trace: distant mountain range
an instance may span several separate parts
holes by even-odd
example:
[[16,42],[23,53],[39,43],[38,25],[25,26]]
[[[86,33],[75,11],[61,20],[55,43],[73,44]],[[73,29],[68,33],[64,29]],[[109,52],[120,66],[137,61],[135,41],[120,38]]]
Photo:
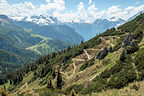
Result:
[[58,19],[51,16],[45,16],[41,15],[39,16],[33,16],[29,17],[25,17],[20,21],[23,21],[28,22],[26,21],[31,22],[33,22],[40,25],[48,25],[53,24],[57,24],[61,23],[57,20]]
[[28,22],[32,22],[39,25],[43,26],[48,25],[66,25],[74,29],[75,29],[75,31],[83,37],[86,41],[90,39],[98,34],[103,32],[113,27],[117,27],[133,19],[137,16],[141,14],[144,11],[140,11],[140,12],[136,14],[127,20],[120,19],[122,18],[117,19],[114,17],[110,18],[109,20],[107,19],[97,19],[93,22],[89,23],[85,22],[84,20],[79,22],[62,22],[58,21],[58,19],[54,17],[50,16],[42,16],[44,15],[37,16],[25,17],[20,21]]
[[51,25],[66,25],[74,29],[75,29],[75,31],[83,37],[86,41],[95,36],[97,36],[95,35],[103,32],[110,28],[119,26],[120,25],[126,22],[126,21],[120,18],[119,19],[115,19],[114,17],[109,20],[105,19],[96,19],[94,22],[90,23],[86,23],[85,21],[75,22],[61,22],[57,20],[59,19],[50,16],[46,16],[40,15],[41,16],[36,16],[26,17],[21,20],[21,21],[28,22],[32,22],[36,24],[38,24],[42,26]]

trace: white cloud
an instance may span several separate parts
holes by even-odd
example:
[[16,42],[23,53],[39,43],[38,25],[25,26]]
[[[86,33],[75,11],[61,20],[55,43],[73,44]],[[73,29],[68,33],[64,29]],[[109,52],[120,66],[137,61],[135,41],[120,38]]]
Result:
[[104,18],[109,19],[113,17],[117,18],[115,19],[121,18],[126,20],[128,19],[137,13],[143,10],[144,10],[144,5],[138,6],[140,7],[128,6],[128,7],[124,9],[120,8],[120,6],[119,5],[115,6],[112,6],[107,9],[108,10],[103,10],[99,12],[98,13],[98,8],[96,8],[95,4],[94,4],[90,6],[86,9],[83,3],[84,2],[80,2],[77,8],[77,12],[75,13],[68,13],[64,14],[58,13],[54,15],[56,18],[57,16],[60,21],[65,21],[63,22],[70,21],[68,22],[73,21],[78,22],[80,20],[86,20],[87,22],[91,22],[98,18]]
[[76,7],[78,7],[78,11],[84,11],[85,10],[85,6],[84,6],[83,2],[80,2],[78,6]]
[[136,2],[136,4],[139,4],[139,2]]
[[123,9],[117,8],[120,6],[113,6],[107,9],[109,10],[106,10],[110,13],[118,12],[122,10]]
[[6,3],[2,4],[0,4],[0,10],[1,8],[0,14],[5,14],[11,16],[26,16],[33,15],[33,13],[35,9],[35,8],[31,2],[25,2],[23,3],[22,3],[10,5]]
[[46,0],[47,3],[51,2],[51,0]]
[[1,2],[0,0],[0,14],[4,14],[12,17],[22,17],[36,15],[53,15],[53,12],[58,11],[56,12],[60,12],[64,10],[65,10],[65,4],[64,0],[53,0],[53,2],[50,1],[52,0],[46,0],[47,4],[42,4],[41,3],[40,8],[36,8],[31,2],[27,2],[15,4],[8,4],[6,1],[2,0]]
[[95,16],[96,12],[97,9],[99,9],[95,7],[95,4],[94,4],[90,6],[89,6],[87,10],[90,15]]
[[6,3],[6,0],[0,0],[0,5],[2,3]]
[[89,4],[88,2],[89,5],[92,4],[92,0],[89,0]]
[[27,2],[15,4],[9,4],[5,1],[7,0],[0,0],[0,14],[4,14],[13,17],[22,17],[36,15],[51,15],[58,18],[61,21],[65,22],[70,21],[68,22],[73,21],[77,22],[81,20],[86,20],[88,22],[93,21],[98,18],[105,18],[110,19],[112,17],[125,19],[126,20],[135,14],[143,10],[144,10],[144,5],[138,6],[139,7],[131,6],[126,7],[128,8],[122,9],[119,5],[115,6],[112,6],[110,7],[106,10],[99,11],[97,7],[96,7],[94,3],[92,3],[92,0],[89,0],[89,4],[87,9],[82,1],[77,5],[77,9],[76,12],[72,12],[72,11],[65,13],[62,12],[66,10],[65,5],[65,1],[63,0],[46,0],[47,3],[46,4],[42,4],[41,3],[40,8],[36,8],[31,2]]
[[[142,5],[137,7],[131,6],[130,6],[124,9],[121,9],[117,7],[114,12],[115,13],[111,13],[108,9],[107,14],[109,18],[112,17],[121,18],[127,20],[128,19],[139,12],[143,10],[144,10],[144,5]],[[116,12],[116,10],[117,10],[117,11]]]

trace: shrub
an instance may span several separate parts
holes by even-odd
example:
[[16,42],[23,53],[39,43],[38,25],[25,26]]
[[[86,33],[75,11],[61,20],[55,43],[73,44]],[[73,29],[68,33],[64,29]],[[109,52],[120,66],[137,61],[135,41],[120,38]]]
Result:
[[116,45],[114,47],[112,51],[112,52],[117,51],[119,50],[117,49],[120,49],[122,45],[122,42],[118,41]]
[[69,87],[66,89],[66,93],[69,94],[70,93],[72,89],[74,89],[77,95],[83,88],[83,85],[82,84],[78,85],[74,84],[76,85],[73,85]]
[[[144,54],[144,48],[142,49],[141,49],[137,52],[136,57],[134,62],[138,71],[141,71],[139,72],[144,73],[143,70],[144,72],[144,57],[143,52]],[[141,75],[142,77],[143,79],[143,74]]]
[[127,85],[129,84],[127,83],[133,82],[136,78],[136,74],[134,69],[128,70],[127,69],[123,70],[123,71],[112,76],[107,84],[108,87],[111,88],[118,88],[118,89],[123,87]]
[[134,83],[131,87],[131,89],[134,89],[138,91],[139,90],[139,86],[135,84]]
[[81,93],[82,94],[89,94],[93,92],[99,92],[105,89],[106,87],[106,80],[102,79],[101,80],[103,81],[98,80],[100,81],[95,82],[90,86],[89,87],[82,90]]
[[134,40],[135,38],[138,42],[139,44],[140,42],[143,38],[143,32],[140,30],[138,30],[133,33],[134,35]]
[[131,46],[127,46],[126,48],[127,54],[131,54],[139,50],[139,49],[138,45],[135,45]]
[[85,62],[84,63],[80,68],[80,71],[82,71],[88,67],[88,63],[90,62],[87,61]]
[[58,96],[58,94],[57,93],[52,91],[53,90],[46,89],[44,89],[39,92],[39,96]]
[[83,65],[82,64],[79,70],[82,71],[88,67],[92,66],[94,63],[94,58],[88,61],[85,61]]

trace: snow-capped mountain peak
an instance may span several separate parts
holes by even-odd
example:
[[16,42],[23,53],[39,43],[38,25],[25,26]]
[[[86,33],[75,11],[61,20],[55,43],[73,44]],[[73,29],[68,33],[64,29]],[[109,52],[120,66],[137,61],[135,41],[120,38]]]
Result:
[[29,17],[25,17],[20,21],[26,21],[33,22],[40,25],[45,25],[54,24],[58,24],[58,22],[57,18],[56,18],[49,16],[45,16],[42,15],[38,16],[33,16]]

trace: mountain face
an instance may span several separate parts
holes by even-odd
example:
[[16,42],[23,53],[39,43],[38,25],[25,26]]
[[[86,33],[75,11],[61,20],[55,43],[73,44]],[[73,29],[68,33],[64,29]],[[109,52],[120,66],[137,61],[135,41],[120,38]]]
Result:
[[83,37],[77,33],[76,33],[74,29],[68,26],[64,25],[43,25],[43,26],[36,24],[32,22],[16,21],[14,23],[24,28],[29,29],[36,33],[37,34],[38,34],[47,38],[51,38],[57,40],[63,41],[67,43],[69,43],[73,45],[76,44],[80,44],[81,41],[84,41]]
[[45,16],[41,15],[39,16],[33,16],[29,17],[25,17],[20,21],[28,22],[26,21],[31,22],[33,22],[40,25],[53,25],[51,24],[55,25],[59,24],[59,21],[57,20],[58,19],[51,16]]
[[112,28],[113,27],[117,27],[122,24],[126,22],[126,21],[122,19],[118,19],[117,21],[112,21],[105,19],[98,19],[96,20],[92,23],[68,23],[68,25],[76,30],[76,32],[77,32],[82,36],[83,36],[86,41],[100,33],[101,33],[107,30],[108,29]]
[[29,63],[35,60],[39,57],[50,53],[58,51],[63,50],[69,46],[70,44],[65,42],[56,40],[49,38],[44,37],[33,32],[27,29],[25,29],[15,24],[16,21],[13,20],[4,15],[0,15],[0,70],[1,68],[0,74],[4,74],[22,66],[24,66]]
[[[143,96],[144,76],[144,54],[143,56],[144,50],[144,14],[138,16],[133,20],[128,22],[122,25],[117,28],[112,28],[98,35],[86,42],[82,42],[81,44],[74,47],[69,47],[65,50],[60,52],[49,54],[40,58],[34,62],[16,71],[11,73],[6,76],[0,78],[0,84],[6,84],[11,93],[15,95],[17,94],[21,95],[25,94],[26,95],[35,95],[39,94],[41,96],[57,96],[62,95],[66,96],[70,95],[72,96],[76,96],[77,94],[81,96],[98,95],[104,96],[111,95],[121,96],[126,95],[135,95],[133,96],[141,95]],[[10,82],[7,81],[10,80]]]
[[66,25],[74,29],[75,29],[75,31],[83,37],[86,41],[95,36],[97,36],[95,35],[103,32],[110,28],[114,27],[118,27],[120,25],[124,24],[126,21],[120,18],[118,20],[114,18],[109,19],[111,20],[103,19],[98,19],[91,23],[86,23],[83,21],[78,22],[78,23],[73,22],[65,23],[67,22],[63,23],[57,20],[57,18],[54,18],[50,16],[45,16],[39,15],[41,16],[24,17],[26,18],[22,19],[22,21],[26,21],[33,22],[42,26],[49,25]]

